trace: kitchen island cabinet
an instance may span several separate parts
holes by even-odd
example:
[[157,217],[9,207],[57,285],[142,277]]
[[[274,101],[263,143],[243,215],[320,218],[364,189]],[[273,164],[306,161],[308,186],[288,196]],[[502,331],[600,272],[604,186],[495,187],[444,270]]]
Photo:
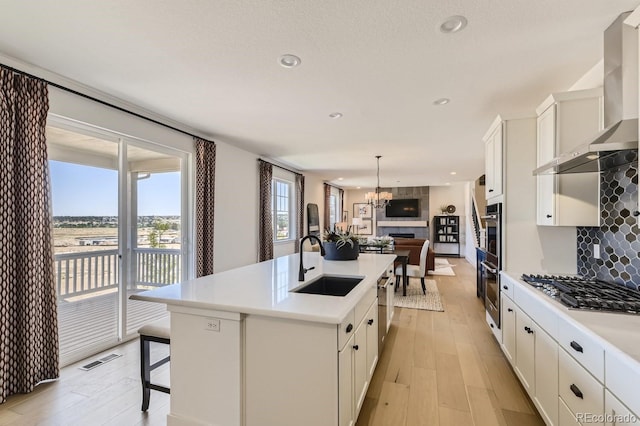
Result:
[[[298,282],[298,255],[287,256],[139,294],[134,298],[166,304],[171,314],[171,408],[167,425],[199,425],[206,424],[243,425],[354,425],[378,359],[377,281],[380,276],[393,274],[394,255],[361,254],[357,261],[326,261],[316,252],[304,254],[304,266],[316,268],[306,273],[305,282]],[[295,293],[296,289],[323,275],[360,277],[362,281],[343,297]]]

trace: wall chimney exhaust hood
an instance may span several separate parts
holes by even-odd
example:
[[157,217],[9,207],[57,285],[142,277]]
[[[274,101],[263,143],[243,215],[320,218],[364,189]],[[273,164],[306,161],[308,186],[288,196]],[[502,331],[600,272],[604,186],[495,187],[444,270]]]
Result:
[[533,171],[533,175],[576,173],[597,172],[628,163],[627,159],[636,157],[631,155],[625,155],[619,151],[638,150],[638,37],[636,29],[623,22],[631,12],[624,12],[604,31],[604,121],[605,129],[586,142],[570,152],[562,154]]

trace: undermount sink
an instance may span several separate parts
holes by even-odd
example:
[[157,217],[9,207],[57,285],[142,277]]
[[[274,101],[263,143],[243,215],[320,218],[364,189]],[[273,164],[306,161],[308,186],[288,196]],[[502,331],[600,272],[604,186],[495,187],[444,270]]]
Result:
[[320,295],[339,296],[345,296],[362,281],[364,277],[335,276],[323,275],[305,285],[292,291],[298,293],[303,293]]

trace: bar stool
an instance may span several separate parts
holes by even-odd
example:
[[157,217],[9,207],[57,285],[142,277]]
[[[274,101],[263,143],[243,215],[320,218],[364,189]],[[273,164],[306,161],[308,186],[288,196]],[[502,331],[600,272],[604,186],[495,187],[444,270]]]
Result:
[[150,400],[150,390],[155,390],[170,394],[170,388],[151,383],[151,371],[152,371],[170,361],[170,355],[150,365],[150,342],[156,342],[170,345],[170,317],[152,322],[141,327],[138,331],[140,338],[141,372],[142,388],[143,397],[142,400],[142,411],[147,411]]

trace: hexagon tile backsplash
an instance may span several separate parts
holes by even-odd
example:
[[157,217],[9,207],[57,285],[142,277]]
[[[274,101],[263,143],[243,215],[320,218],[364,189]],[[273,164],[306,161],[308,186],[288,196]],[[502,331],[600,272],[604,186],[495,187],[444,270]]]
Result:
[[[635,161],[630,164],[610,170],[602,171],[600,177],[601,227],[577,227],[577,249],[578,255],[577,264],[578,274],[588,277],[594,277],[604,281],[613,282],[632,288],[640,290],[640,232],[634,212],[638,210],[638,175],[637,152],[635,152]],[[600,259],[595,259],[593,251],[593,244],[600,244]],[[620,155],[630,155],[629,152],[621,152]]]

